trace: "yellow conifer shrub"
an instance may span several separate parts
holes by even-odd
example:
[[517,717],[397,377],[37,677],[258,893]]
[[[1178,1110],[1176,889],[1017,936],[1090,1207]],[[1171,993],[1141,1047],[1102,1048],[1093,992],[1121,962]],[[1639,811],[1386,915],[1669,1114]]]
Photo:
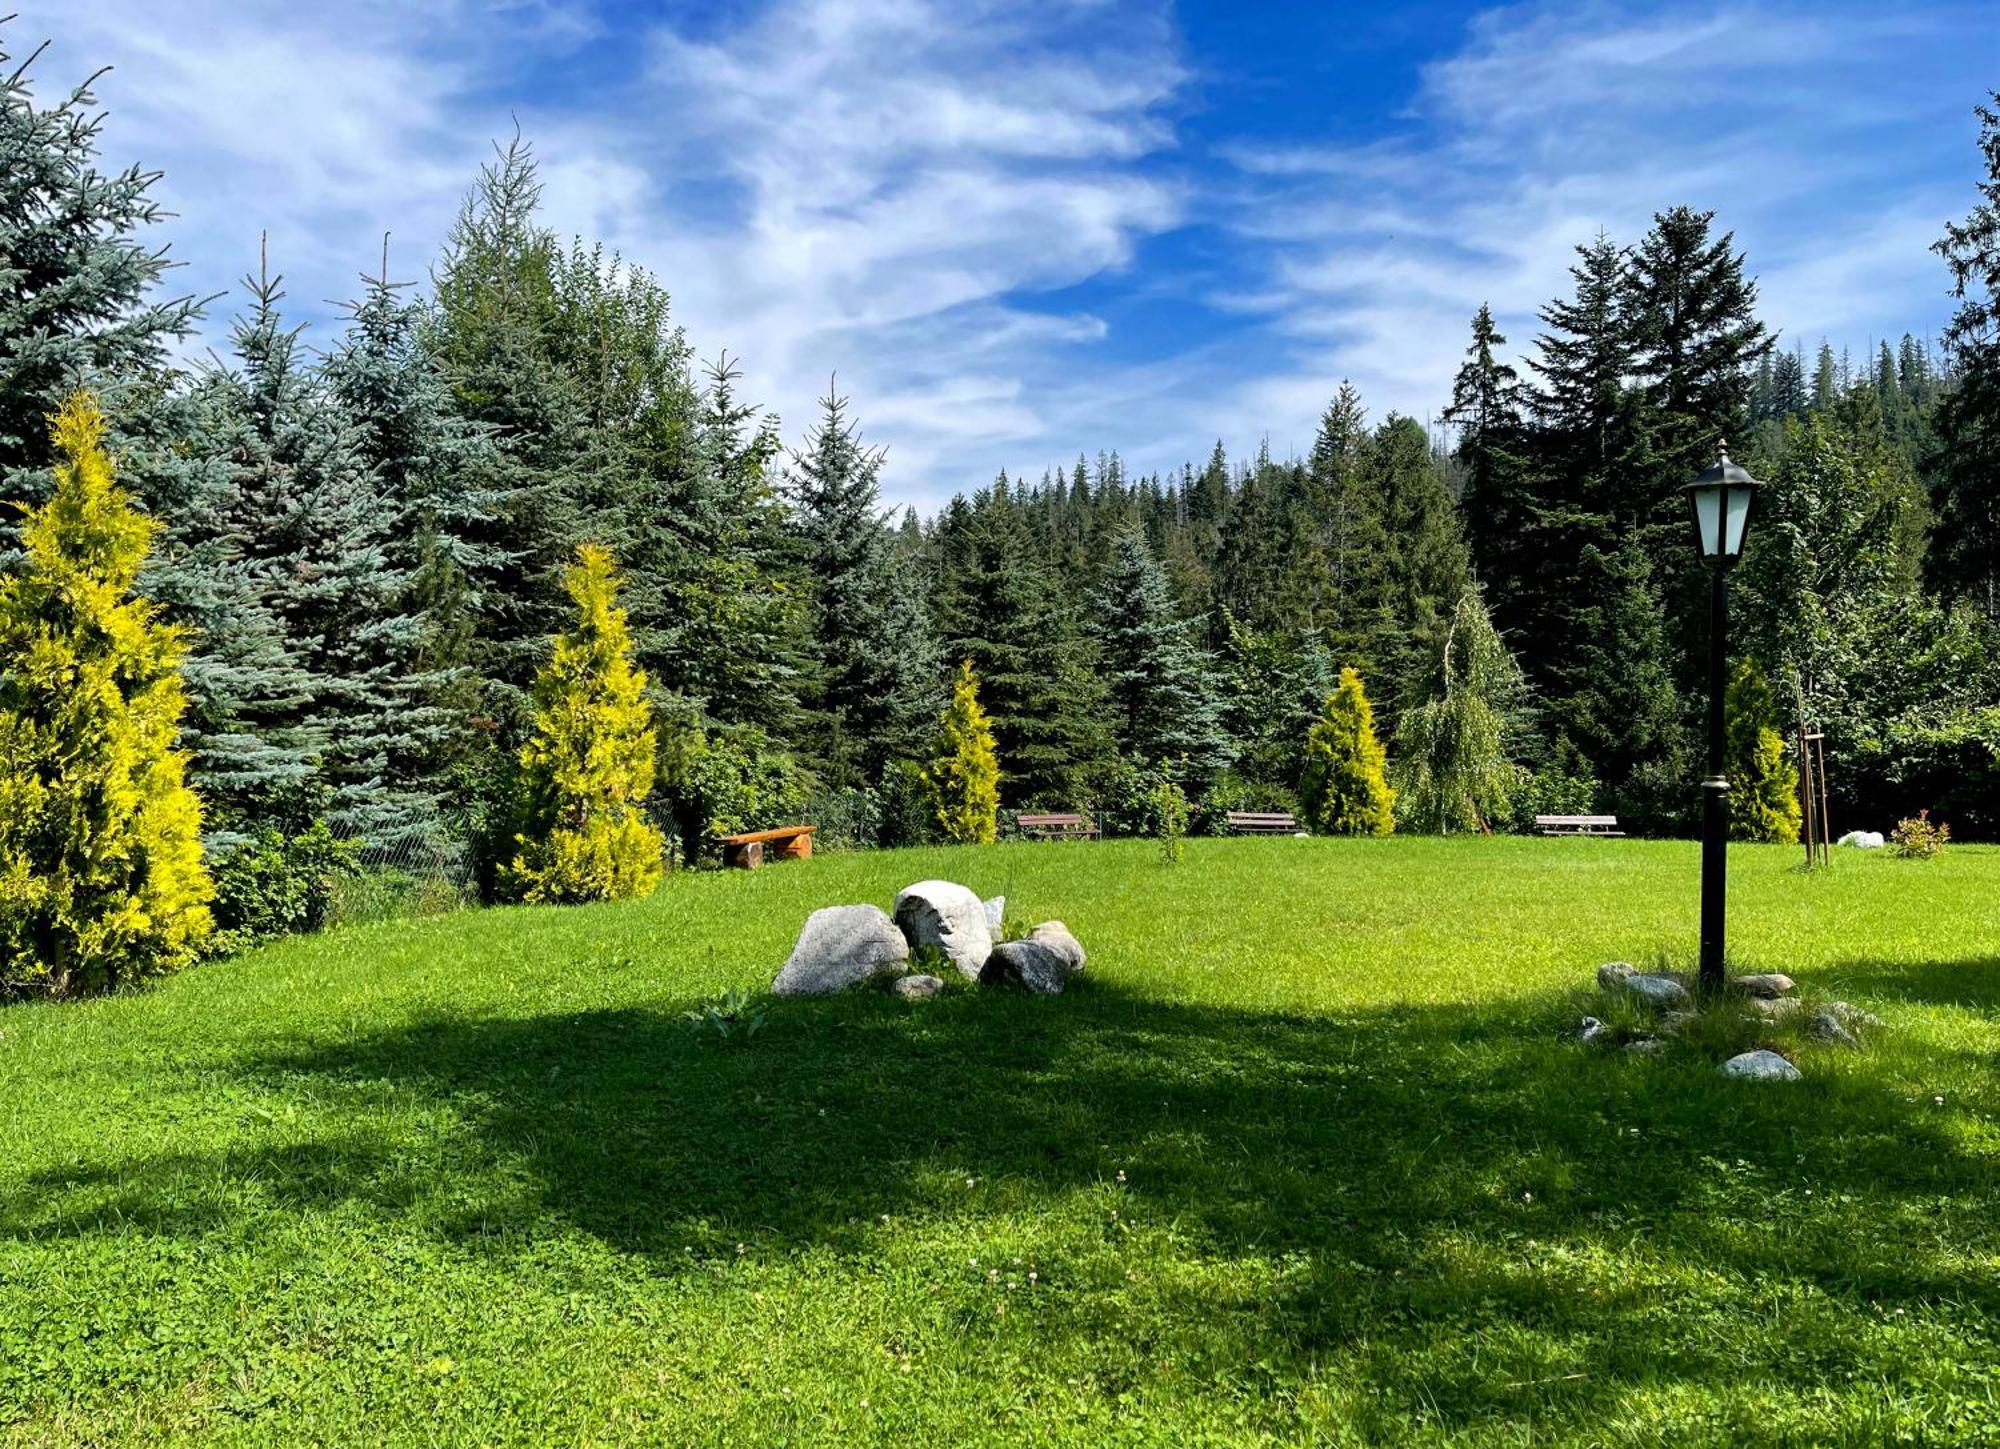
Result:
[[520,851],[501,874],[501,888],[518,900],[565,903],[636,898],[651,894],[663,873],[664,839],[641,808],[653,787],[657,741],[642,672],[633,665],[626,612],[616,604],[618,580],[610,553],[598,545],[584,545],[564,582],[579,611],[574,629],[559,637],[534,686],[535,728],[520,754],[525,798],[525,830],[515,838]]
[[196,959],[211,936],[213,888],[202,857],[200,803],[186,781],[187,756],[175,747],[186,700],[180,671],[184,640],[134,588],[156,528],[115,484],[102,413],[90,393],[77,393],[51,418],[59,459],[50,500],[28,514],[22,534],[25,565],[0,584],[0,994],[70,994],[107,989],[183,966]]
[[935,757],[923,774],[936,817],[947,838],[957,843],[990,844],[996,839],[999,769],[994,738],[989,720],[978,699],[977,679],[970,662],[965,660],[953,685],[952,699],[940,717]]
[[1387,754],[1375,732],[1372,709],[1359,674],[1353,667],[1345,667],[1320,719],[1308,731],[1299,795],[1309,829],[1318,834],[1385,836],[1393,833],[1395,793],[1386,778]]

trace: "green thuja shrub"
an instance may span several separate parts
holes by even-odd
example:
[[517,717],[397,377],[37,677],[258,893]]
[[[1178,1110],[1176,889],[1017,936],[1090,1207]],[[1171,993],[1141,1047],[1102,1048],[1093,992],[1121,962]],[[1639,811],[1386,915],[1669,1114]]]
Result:
[[977,679],[969,661],[965,661],[953,686],[951,700],[941,715],[933,759],[924,776],[935,818],[947,839],[959,843],[990,844],[996,839],[999,769],[992,727],[978,697]]
[[316,931],[328,923],[341,881],[356,872],[357,844],[336,838],[324,821],[315,821],[307,828],[290,834],[271,828],[219,858],[213,867],[218,948],[231,951],[283,935]]
[[48,503],[29,512],[21,537],[26,563],[0,586],[0,995],[73,993],[111,988],[192,963],[210,941],[213,887],[201,854],[201,804],[186,782],[187,759],[175,746],[186,699],[180,672],[184,641],[133,588],[157,528],[116,485],[104,445],[105,421],[93,396],[79,392],[52,419],[59,458]]
[[1373,712],[1358,671],[1343,667],[1336,690],[1328,696],[1321,716],[1308,731],[1299,793],[1307,827],[1317,834],[1384,836],[1393,833],[1395,793],[1386,779],[1387,755],[1373,727]]
[[1773,693],[1762,672],[1747,658],[1735,664],[1725,691],[1725,768],[1731,786],[1726,797],[1731,837],[1742,841],[1797,843],[1802,820],[1797,769],[1787,757]]
[[534,732],[520,754],[522,810],[526,826],[517,837],[518,854],[500,875],[503,893],[525,901],[576,902],[644,897],[655,888],[663,871],[664,839],[642,809],[654,782],[656,741],[642,673],[633,665],[626,612],[616,604],[617,578],[609,551],[585,544],[564,581],[578,612],[574,628],[558,638],[534,685]]

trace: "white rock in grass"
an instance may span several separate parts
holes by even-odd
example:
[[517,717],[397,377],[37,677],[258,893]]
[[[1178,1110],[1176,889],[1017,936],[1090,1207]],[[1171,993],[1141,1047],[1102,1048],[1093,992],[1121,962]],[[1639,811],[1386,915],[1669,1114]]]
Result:
[[993,949],[993,936],[988,926],[985,903],[968,888],[947,881],[933,880],[914,883],[897,894],[894,918],[913,951],[935,946],[966,979],[978,980]]
[[899,997],[908,1000],[928,1000],[940,995],[944,984],[940,978],[926,974],[917,974],[902,977],[893,982],[890,989]]
[[815,996],[832,994],[881,976],[900,974],[909,958],[909,943],[890,917],[872,904],[826,907],[809,915],[792,953],[772,984],[772,993],[779,996]]
[[1769,972],[1742,975],[1728,978],[1728,990],[1735,994],[1763,998],[1777,998],[1795,990],[1795,981],[1783,973]]
[[1761,1081],[1791,1081],[1800,1079],[1802,1074],[1797,1067],[1776,1052],[1760,1049],[1742,1053],[1723,1063],[1719,1070],[1725,1076]]
[[983,904],[990,937],[997,943],[1003,936],[1006,897],[1003,895],[985,900]]
[[1884,847],[1886,843],[1884,835],[1880,832],[1861,831],[1857,830],[1849,832],[1840,838],[1837,843],[1842,846],[1864,849],[1879,849]]

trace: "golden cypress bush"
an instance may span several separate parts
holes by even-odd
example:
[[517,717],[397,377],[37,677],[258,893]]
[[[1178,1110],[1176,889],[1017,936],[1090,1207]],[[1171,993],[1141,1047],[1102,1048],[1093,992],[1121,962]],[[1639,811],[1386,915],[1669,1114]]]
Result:
[[598,545],[583,545],[564,583],[578,610],[576,627],[558,638],[534,685],[535,727],[520,755],[525,828],[516,838],[519,854],[501,873],[501,890],[523,901],[571,903],[643,897],[654,889],[663,873],[664,839],[641,808],[653,785],[657,740],[642,674],[633,664],[626,613],[616,603],[618,580],[610,553]]
[[1725,692],[1725,766],[1730,785],[1726,800],[1731,838],[1746,841],[1793,844],[1799,840],[1803,816],[1797,767],[1786,757],[1784,741],[1779,731],[1775,696],[1761,670],[1748,658],[1735,662]]
[[22,534],[25,564],[0,585],[0,992],[67,994],[108,989],[195,961],[210,937],[213,888],[202,857],[200,801],[186,783],[187,758],[176,746],[186,699],[180,671],[184,640],[134,588],[157,528],[116,485],[104,443],[105,421],[93,396],[78,392],[51,419],[59,456],[49,502],[28,514]]
[[1372,708],[1357,670],[1347,667],[1342,670],[1336,690],[1328,696],[1322,716],[1308,731],[1299,793],[1308,828],[1319,834],[1385,836],[1393,833],[1395,793],[1386,779],[1387,757],[1374,729]]
[[990,844],[996,839],[999,769],[993,731],[978,698],[977,679],[969,661],[965,661],[953,686],[952,698],[941,716],[935,757],[924,775],[935,815],[947,838],[958,843]]

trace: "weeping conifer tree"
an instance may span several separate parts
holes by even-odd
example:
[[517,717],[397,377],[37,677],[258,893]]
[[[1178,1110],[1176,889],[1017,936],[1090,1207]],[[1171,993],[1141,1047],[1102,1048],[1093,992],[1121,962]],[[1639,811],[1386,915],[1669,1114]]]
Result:
[[577,614],[572,630],[558,638],[534,685],[534,731],[520,753],[524,821],[515,858],[500,874],[501,892],[519,900],[564,903],[635,898],[650,894],[662,875],[665,841],[642,808],[653,786],[657,740],[645,694],[646,677],[633,666],[626,612],[616,604],[618,582],[610,552],[596,545],[583,545],[565,582]]
[[0,995],[103,990],[191,963],[210,936],[212,886],[201,857],[201,805],[186,783],[187,758],[175,741],[185,698],[178,671],[184,640],[134,588],[156,528],[115,485],[104,445],[105,422],[93,397],[79,393],[52,420],[59,460],[49,502],[30,513],[22,534],[26,565],[0,586],[0,751]]
[[1491,832],[1494,821],[1504,816],[1521,779],[1509,748],[1524,724],[1526,689],[1519,667],[1498,634],[1476,589],[1466,589],[1435,634],[1419,699],[1403,711],[1398,724],[1398,817],[1410,828],[1423,833]]

